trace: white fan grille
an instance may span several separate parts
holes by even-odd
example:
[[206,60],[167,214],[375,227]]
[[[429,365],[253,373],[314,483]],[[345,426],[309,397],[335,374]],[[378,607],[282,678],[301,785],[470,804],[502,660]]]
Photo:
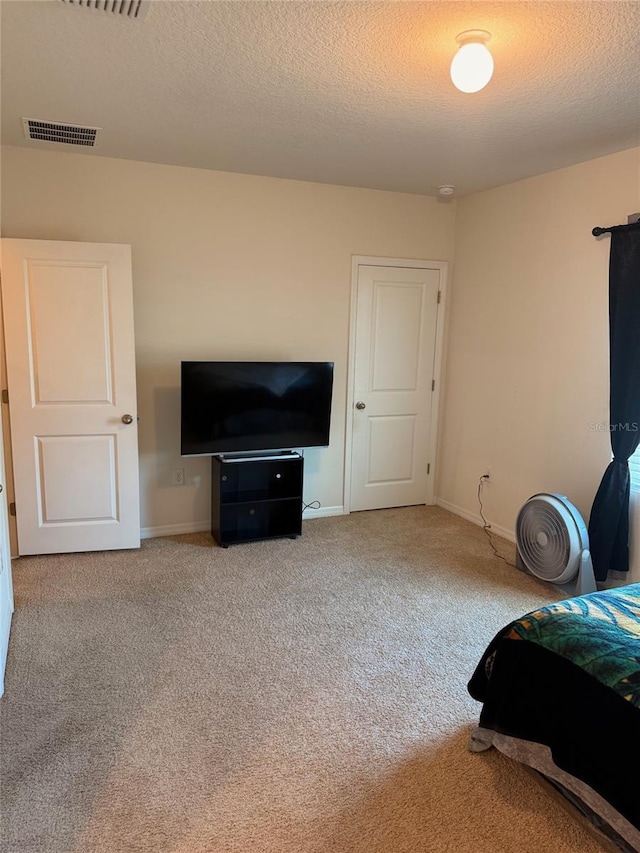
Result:
[[555,581],[567,570],[571,549],[569,536],[565,520],[555,507],[549,501],[534,498],[527,502],[522,509],[517,519],[516,532],[518,547],[523,561],[529,570],[541,579]]

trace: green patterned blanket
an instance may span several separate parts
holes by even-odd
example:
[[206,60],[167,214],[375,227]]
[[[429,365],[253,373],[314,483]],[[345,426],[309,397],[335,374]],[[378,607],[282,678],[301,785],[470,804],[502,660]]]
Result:
[[505,636],[509,639],[521,639],[533,642],[569,660],[640,708],[640,584],[634,584],[555,603],[532,612],[513,623]]

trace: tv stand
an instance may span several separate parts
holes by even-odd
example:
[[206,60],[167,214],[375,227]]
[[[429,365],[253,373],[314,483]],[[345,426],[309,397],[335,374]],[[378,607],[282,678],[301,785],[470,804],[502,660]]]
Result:
[[303,457],[293,450],[269,454],[240,454],[212,456],[211,532],[213,537],[219,545],[225,548],[232,544],[282,537],[297,538],[302,533],[302,509]]

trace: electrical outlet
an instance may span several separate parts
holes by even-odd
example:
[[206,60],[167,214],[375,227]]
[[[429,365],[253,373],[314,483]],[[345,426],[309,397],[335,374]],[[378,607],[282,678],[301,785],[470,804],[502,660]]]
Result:
[[177,468],[173,469],[172,476],[172,485],[176,485],[181,486],[185,484],[185,473],[184,468]]

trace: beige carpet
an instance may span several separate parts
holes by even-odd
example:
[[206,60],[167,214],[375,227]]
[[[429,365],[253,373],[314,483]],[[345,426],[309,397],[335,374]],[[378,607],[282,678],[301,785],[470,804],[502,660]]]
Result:
[[303,537],[220,549],[204,534],[146,541],[140,551],[23,558],[14,567],[17,603],[2,710],[2,810],[4,850],[10,853],[125,853],[150,850],[165,853],[446,853],[599,851],[598,843],[521,769],[497,753],[469,754],[465,745],[480,708],[466,693],[466,682],[491,636],[507,621],[549,600],[546,589],[492,557],[482,530],[438,508],[415,507],[305,522]]

